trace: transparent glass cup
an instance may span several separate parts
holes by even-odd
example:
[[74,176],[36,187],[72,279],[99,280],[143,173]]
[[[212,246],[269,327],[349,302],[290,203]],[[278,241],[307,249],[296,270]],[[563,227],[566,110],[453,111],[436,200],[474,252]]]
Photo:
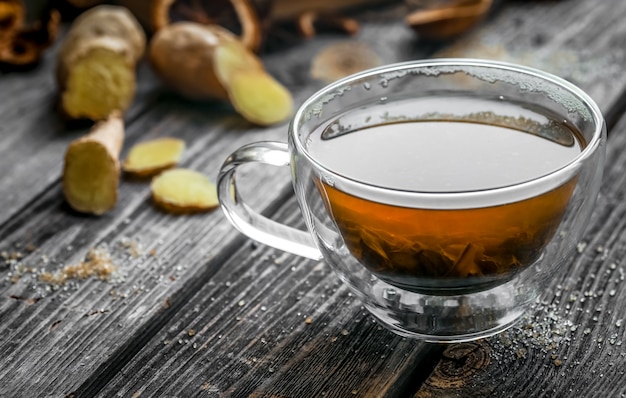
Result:
[[[221,207],[233,225],[254,240],[300,256],[326,261],[381,323],[398,334],[434,342],[454,342],[474,340],[503,331],[519,319],[573,253],[592,212],[602,179],[606,128],[600,110],[590,97],[569,82],[539,70],[505,63],[466,59],[441,59],[394,64],[356,74],[328,86],[311,96],[297,111],[289,127],[288,144],[277,142],[258,142],[241,147],[226,159],[219,174],[218,188]],[[318,141],[331,146],[334,136],[367,134],[369,127],[383,124],[443,119],[447,121],[496,125],[532,133],[555,142],[572,140],[562,131],[564,125],[576,132],[581,150],[557,168],[513,183],[473,189],[463,186],[432,190],[375,183],[354,178],[339,167],[329,166],[322,153],[310,151]],[[308,231],[298,230],[268,219],[251,209],[240,196],[235,179],[237,167],[254,162],[290,167],[294,188]],[[371,205],[371,214],[344,219],[341,214],[364,201]],[[359,145],[338,154],[348,164],[360,157]],[[539,154],[520,161],[521,169],[542,161]],[[440,221],[453,227],[429,230],[421,225]],[[354,202],[337,203],[336,195],[343,195]],[[503,257],[514,259],[504,267],[496,263]],[[408,145],[395,136],[391,145]],[[423,232],[402,235],[404,228]],[[386,162],[374,163],[377,168],[387,168]],[[395,211],[399,216],[393,221],[387,221]],[[433,238],[438,243],[428,246]]]

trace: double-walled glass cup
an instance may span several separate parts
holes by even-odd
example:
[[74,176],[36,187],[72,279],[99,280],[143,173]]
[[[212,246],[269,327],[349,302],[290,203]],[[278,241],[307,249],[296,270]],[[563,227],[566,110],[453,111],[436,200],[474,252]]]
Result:
[[[328,263],[382,324],[399,334],[435,342],[453,342],[473,340],[500,332],[515,323],[572,255],[590,217],[601,182],[604,159],[605,125],[597,105],[583,91],[566,81],[544,72],[506,63],[464,59],[445,59],[400,63],[358,73],[330,85],[310,97],[297,111],[289,127],[288,143],[260,142],[241,147],[225,160],[218,181],[220,205],[233,225],[252,239],[285,251]],[[240,196],[234,177],[240,165],[254,162],[291,167],[293,185],[308,231],[297,230],[265,218],[250,208]],[[439,134],[447,134],[447,125],[460,126],[459,137],[464,137],[463,127],[488,126],[521,133],[521,139],[532,138],[550,150],[520,153],[505,137],[499,147],[494,143],[507,135],[494,134],[493,155],[489,152],[493,141],[480,142],[469,135],[467,152],[455,148],[463,162],[448,154],[446,145],[432,149],[428,140],[446,142]],[[433,168],[410,169],[411,147],[430,147],[418,156],[427,156],[435,163],[443,154],[447,155],[446,167],[453,175],[479,164],[479,172],[438,187],[402,184],[405,176],[421,175],[427,182]],[[378,160],[370,142],[366,151],[367,136],[378,126],[398,127],[415,126],[382,142],[398,155]],[[534,168],[552,160],[552,144],[561,148],[578,148],[568,158],[548,169]],[[517,180],[481,185],[479,176],[496,176],[523,171]],[[522,156],[508,170],[484,161],[499,157],[506,160],[513,156]],[[389,181],[370,179],[367,173],[355,174],[348,170],[357,163],[359,171],[372,170],[391,177]],[[413,137],[425,123],[435,127],[430,138]],[[341,147],[333,144],[348,136],[353,144]],[[481,148],[480,158],[473,160],[471,152]]]

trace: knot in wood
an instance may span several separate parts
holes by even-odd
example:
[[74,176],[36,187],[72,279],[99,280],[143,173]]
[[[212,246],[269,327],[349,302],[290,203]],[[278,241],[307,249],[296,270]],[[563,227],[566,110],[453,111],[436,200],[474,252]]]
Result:
[[469,343],[462,343],[453,345],[444,351],[441,362],[436,367],[429,381],[431,385],[443,388],[459,387],[468,381],[469,378],[479,370],[487,367],[490,362],[490,349],[487,344],[480,342],[473,342]]

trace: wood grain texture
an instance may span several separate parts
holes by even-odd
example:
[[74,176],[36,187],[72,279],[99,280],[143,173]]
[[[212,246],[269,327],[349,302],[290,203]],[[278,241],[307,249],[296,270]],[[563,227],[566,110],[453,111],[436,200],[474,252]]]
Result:
[[[0,76],[1,104],[0,199],[0,396],[169,396],[406,396],[424,379],[441,348],[403,339],[379,328],[326,266],[256,246],[234,231],[220,212],[191,217],[173,217],[152,209],[147,182],[123,181],[118,208],[101,218],[87,217],[71,212],[63,202],[58,184],[63,151],[68,142],[86,130],[65,131],[54,112],[55,90],[51,78],[52,49],[41,68],[25,74]],[[531,64],[575,80],[607,110],[616,114],[626,82],[622,72],[625,26],[618,21],[626,6],[622,1],[569,0],[558,2],[514,2],[505,4],[489,23],[450,49],[478,56],[500,39],[502,59]],[[245,123],[225,105],[212,102],[196,103],[181,100],[160,88],[145,65],[140,70],[140,95],[127,117],[127,148],[140,140],[169,135],[185,139],[189,145],[182,164],[214,177],[223,159],[237,147],[255,140],[286,140],[285,125],[260,130]],[[499,391],[493,381],[523,373],[551,377],[578,361],[582,370],[592,357],[583,349],[567,359],[555,354],[564,363],[556,367],[548,349],[538,343],[519,350],[512,337],[498,344],[452,347],[420,394],[480,395],[500,391],[546,393],[566,390],[570,384],[549,384],[520,377]],[[264,56],[268,69],[294,92],[298,104],[323,85],[308,76],[310,60],[321,49],[346,37],[325,35]],[[358,40],[367,42],[386,63],[425,57],[442,44],[422,43],[403,24],[370,16]],[[253,169],[242,172],[251,206],[300,226],[299,213],[289,195],[288,170]],[[574,278],[561,281],[563,293],[593,291],[603,305],[626,300],[617,288],[620,266],[613,271],[597,250],[598,241],[590,241],[575,267],[601,270],[593,280],[581,272]],[[105,244],[119,270],[114,281],[87,280],[70,282],[56,289],[36,280],[41,271],[54,272],[83,260],[90,248]],[[593,322],[594,300],[577,301],[577,313],[588,325],[575,330],[586,344],[603,337],[602,354],[615,346],[605,339],[621,331],[613,312]],[[593,233],[599,236],[621,229],[622,209],[596,215]],[[455,384],[442,388],[436,377],[456,375]],[[535,353],[548,355],[539,372]],[[497,366],[497,370],[482,379],[480,370]],[[462,369],[473,368],[469,385]],[[611,376],[620,376],[616,356]],[[612,255],[618,260],[623,248],[618,245]],[[615,189],[623,182],[615,169]],[[610,271],[612,276],[603,283],[600,274]],[[610,235],[610,242],[618,242],[621,235]],[[624,197],[617,191],[613,201]]]
[[[210,282],[214,274],[223,268],[227,257],[242,245],[243,239],[230,225],[219,211],[194,217],[176,217],[161,213],[151,206],[148,182],[126,180],[121,184],[118,204],[115,210],[99,218],[82,216],[71,211],[63,202],[59,187],[60,165],[65,145],[83,131],[67,136],[60,126],[16,117],[14,106],[22,106],[40,95],[29,90],[31,84],[48,79],[51,70],[45,66],[28,75],[3,75],[0,85],[8,81],[16,101],[2,103],[3,117],[12,119],[24,134],[11,136],[24,147],[32,146],[38,156],[29,153],[25,166],[10,169],[14,190],[20,194],[0,210],[4,221],[0,223],[0,362],[0,396],[26,396],[67,395],[81,388],[88,396],[103,386],[203,285]],[[203,172],[214,179],[223,160],[235,149],[251,141],[286,139],[286,125],[263,129],[251,126],[233,113],[229,106],[213,102],[193,103],[173,96],[156,84],[147,69],[145,78],[153,83],[127,121],[125,151],[137,141],[169,135],[184,139],[189,144],[181,165]],[[57,272],[66,266],[82,262],[90,248],[105,245],[118,269],[115,280],[107,282],[94,279],[71,281],[58,288],[37,281],[42,272]],[[268,172],[252,169],[242,171],[239,176],[246,184],[250,206],[271,211],[285,199],[284,189],[290,188],[289,171],[286,167]],[[308,69],[289,67],[313,56],[320,44],[314,40],[285,52],[268,55],[266,60],[269,71],[289,70],[292,81],[286,79],[299,104],[323,84],[308,78]],[[403,26],[387,24],[400,37],[413,40]],[[7,145],[0,148],[0,154],[18,153],[24,149]],[[54,108],[48,106],[40,118],[55,120]],[[362,39],[376,42],[377,36],[365,33]],[[52,103],[54,86],[45,87]],[[41,180],[28,180],[29,175],[45,175]],[[405,47],[401,39],[395,52]],[[56,144],[51,146],[49,137],[55,137]]]
[[[489,22],[460,40],[436,53],[436,57],[464,57],[490,59],[521,64],[547,71],[572,82],[585,90],[598,104],[603,112],[613,114],[613,105],[619,102],[621,109],[623,100],[619,100],[624,90],[615,88],[626,85],[626,77],[622,66],[626,61],[626,49],[624,42],[626,35],[626,25],[621,22],[626,12],[626,3],[616,0],[599,2],[584,0],[568,0],[564,1],[511,1],[503,4]],[[618,111],[614,114],[618,116],[622,113]],[[609,125],[616,121],[610,120]]]
[[[625,42],[624,25],[617,22],[618,9],[626,5],[617,2],[607,6],[577,1],[559,3],[540,12],[540,5],[529,6],[529,15],[513,14],[509,6],[492,22],[503,30],[512,22],[528,33],[517,36],[515,41],[496,41],[491,32],[479,31],[476,36],[443,51],[447,55],[478,56],[523,63],[553,72],[579,85],[595,99],[608,117],[607,124],[611,127],[606,172],[597,206],[585,238],[567,267],[568,273],[550,282],[549,289],[525,319],[512,330],[479,343],[451,346],[444,352],[442,360],[414,397],[518,396],[523,397],[591,397],[624,396],[626,389],[623,382],[626,365],[626,351],[622,347],[625,337],[622,321],[626,316],[623,305],[624,253],[624,171],[626,167],[624,154],[626,121],[622,117],[624,110],[623,91],[612,91],[613,86],[624,79],[620,67],[607,65],[625,55],[616,43]],[[549,39],[550,20],[558,20],[564,30],[555,41]],[[527,51],[534,45],[538,52]],[[479,41],[483,46],[470,45]]]
[[[235,295],[222,305],[228,311],[215,314],[214,304],[201,298],[208,295],[219,300],[221,295],[202,294],[190,301],[208,304],[208,310],[201,303],[196,314],[184,312],[178,316],[135,358],[114,379],[103,391],[103,395],[143,395],[240,396],[406,396],[411,387],[397,379],[396,371],[383,375],[395,388],[385,389],[379,377],[369,377],[370,383],[359,382],[366,374],[355,374],[353,367],[343,369],[328,367],[340,357],[343,364],[360,362],[367,368],[378,362],[376,356],[380,345],[368,343],[387,331],[372,330],[374,326],[359,327],[360,334],[350,329],[351,340],[347,343],[374,348],[374,354],[368,349],[354,353],[343,347],[328,347],[328,337],[333,345],[338,343],[336,330],[345,326],[347,332],[354,315],[358,318],[358,310],[342,325],[346,315],[336,305],[337,297],[316,305],[324,309],[324,328],[317,330],[310,324],[297,324],[285,334],[283,325],[294,325],[294,320],[281,322],[292,311],[297,311],[304,317],[309,315],[318,295],[313,294],[307,303],[299,303],[286,314],[272,302],[273,289],[280,289],[291,276],[282,274],[272,261],[273,253],[266,261],[270,273],[276,272],[275,279],[260,284],[260,293],[253,295],[264,301],[249,311],[239,308],[238,303],[247,306],[244,294]],[[469,343],[451,346],[445,351],[439,364],[417,396],[485,396],[493,393],[497,396],[517,395],[516,390],[497,390],[501,377],[509,377],[513,372],[504,367],[507,375],[491,374],[480,384],[466,381],[477,379],[484,369],[527,354],[531,349],[547,352],[550,346],[543,338],[544,330],[530,346],[519,346],[507,335],[501,336],[500,351],[485,342]],[[597,75],[577,82],[595,97],[604,109],[612,109],[623,88],[613,89],[624,83],[619,75],[618,84],[611,86],[604,83],[605,76]],[[551,7],[529,9],[530,16],[524,15],[524,10],[519,4],[505,11],[530,21],[532,17],[549,10],[551,20],[561,17],[568,19],[560,5],[551,2]],[[406,351],[422,360],[404,364],[405,377],[418,379],[429,362],[422,357],[425,347],[416,352]],[[212,344],[198,343],[194,348],[193,339],[197,334],[196,325],[204,325]],[[236,322],[257,316],[252,325],[219,329],[219,325],[228,324],[234,312]],[[261,358],[255,354],[259,336],[276,348],[267,352]],[[389,347],[394,347],[385,362],[396,363],[398,352],[404,350],[392,338]],[[563,359],[550,353],[548,357],[552,368],[559,368]],[[565,319],[558,318],[563,324],[553,333],[563,333],[573,327]],[[254,269],[259,266],[255,255],[248,255],[246,268]],[[544,304],[539,314],[552,319],[549,304]],[[520,31],[509,31],[503,41],[514,41]],[[621,27],[615,27],[607,36],[619,35],[626,40]],[[517,396],[534,396],[544,391],[524,390]],[[571,44],[566,51],[583,53],[584,48]],[[552,49],[559,46],[548,39],[540,44]],[[545,393],[549,396],[556,391],[568,391],[561,385]],[[539,43],[528,42],[527,54]],[[582,46],[591,37],[577,39]],[[522,371],[518,383],[530,373]],[[303,261],[296,261],[296,269],[302,268]],[[303,348],[297,349],[300,339],[305,341]],[[266,316],[274,323],[264,326]],[[554,67],[553,72],[569,77]],[[284,357],[290,353],[296,358],[289,360]],[[530,31],[538,27],[531,25],[524,28]],[[579,35],[582,31],[572,30],[571,35]],[[569,69],[572,76],[579,75],[574,69]],[[188,337],[188,330],[194,330],[194,336]],[[327,374],[336,369],[337,373],[332,377]],[[297,279],[286,285],[298,285]],[[269,337],[279,335],[279,342]],[[479,36],[490,30],[486,27]],[[261,307],[268,312],[264,317]],[[589,12],[590,3],[584,5]],[[544,59],[545,64],[555,65]],[[336,379],[346,380],[337,384]]]
[[[394,335],[377,324],[325,263],[301,259],[248,241],[190,301],[101,392],[101,396],[129,396],[135,394],[142,396],[252,396],[293,397],[394,396],[404,393],[413,383],[403,370],[439,352],[439,346],[429,346]],[[273,217],[288,224],[303,228],[303,221],[293,198]]]
[[[2,277],[6,279],[0,298],[0,316],[3,320],[0,335],[0,346],[8,355],[3,357],[11,366],[2,366],[0,379],[12,381],[1,387],[13,390],[44,393],[51,391],[68,393],[103,362],[126,340],[141,332],[163,309],[163,303],[185,295],[186,284],[201,277],[204,267],[218,267],[209,263],[209,259],[219,255],[237,235],[220,212],[194,217],[175,217],[155,211],[150,204],[148,183],[135,181],[122,184],[118,206],[113,212],[99,218],[87,217],[71,212],[63,202],[58,186],[51,187],[27,208],[0,229],[5,251],[22,251],[29,244],[37,248],[20,262],[26,267],[31,267],[38,271],[58,272],[64,266],[81,262],[89,248],[107,244],[119,268],[120,280],[114,283],[90,280],[65,285],[59,291],[48,292],[49,286],[37,283],[36,274],[26,274],[13,285],[10,279],[20,271],[15,265],[2,270]],[[232,143],[243,144],[243,134],[237,139],[226,141],[224,129],[230,128],[229,134],[235,134],[239,121],[229,124],[223,120],[219,128],[207,129],[206,118],[216,117],[209,114],[199,117],[192,111],[173,106],[165,101],[162,107],[157,106],[136,121],[129,129],[137,128],[145,137],[157,134],[162,129],[188,141],[190,145],[184,165],[213,176],[222,161],[218,154],[229,152]],[[275,191],[251,199],[252,206],[267,207],[279,194]],[[260,190],[275,182],[269,177],[254,180],[250,188]],[[136,259],[124,245],[126,240],[140,243],[142,247]],[[15,298],[40,298],[33,306]],[[62,374],[51,374],[45,370],[55,368],[66,369]],[[33,383],[32,374],[48,375]],[[84,316],[98,310],[105,310],[96,316]],[[158,258],[149,255],[150,249],[159,254]],[[268,137],[269,130],[258,135]],[[54,333],[36,333],[49,330]]]
[[[549,288],[530,314],[520,324],[509,331],[478,344],[459,358],[451,354],[460,348],[456,345],[449,347],[434,372],[414,397],[433,397],[500,396],[537,397],[620,397],[626,395],[625,373],[626,369],[626,280],[626,265],[624,261],[626,250],[626,157],[626,118],[621,118],[609,140],[606,171],[596,209],[584,239],[566,267],[567,273],[551,281]],[[489,358],[478,365],[468,358],[477,356]],[[459,372],[456,376],[445,370],[455,366]]]

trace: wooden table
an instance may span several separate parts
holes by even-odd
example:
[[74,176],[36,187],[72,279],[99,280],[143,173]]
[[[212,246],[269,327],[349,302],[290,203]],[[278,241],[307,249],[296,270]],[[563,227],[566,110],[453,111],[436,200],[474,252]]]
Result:
[[[123,180],[116,210],[98,218],[74,214],[64,202],[59,185],[63,155],[67,144],[87,130],[66,128],[55,112],[56,89],[52,75],[56,47],[47,53],[43,63],[33,71],[0,75],[0,365],[0,397],[190,397],[373,397],[464,397],[469,396],[626,397],[626,262],[626,117],[626,3],[622,0],[502,1],[480,28],[458,40],[439,44],[426,43],[404,26],[396,11],[366,10],[360,15],[364,29],[355,39],[369,44],[386,63],[437,56],[478,57],[511,61],[540,68],[569,79],[587,91],[599,104],[606,116],[610,135],[605,176],[598,203],[587,233],[567,266],[524,320],[507,332],[479,342],[440,346],[398,337],[377,324],[326,265],[257,245],[234,230],[220,211],[194,216],[172,216],[155,210],[150,203],[149,183]],[[215,178],[223,159],[237,147],[256,140],[286,140],[286,126],[254,128],[222,104],[186,102],[167,92],[144,63],[139,69],[139,92],[126,118],[125,152],[138,141],[161,136],[177,136],[189,144],[182,164]],[[298,105],[323,85],[308,76],[312,56],[329,44],[348,39],[339,35],[323,35],[311,40],[293,42],[262,55],[269,70],[293,92]],[[300,227],[304,225],[292,195],[287,172],[263,169],[245,172],[251,205],[275,219]],[[40,272],[54,272],[85,259],[88,250],[104,246],[118,268],[114,280],[72,280],[56,288],[39,280]]]

